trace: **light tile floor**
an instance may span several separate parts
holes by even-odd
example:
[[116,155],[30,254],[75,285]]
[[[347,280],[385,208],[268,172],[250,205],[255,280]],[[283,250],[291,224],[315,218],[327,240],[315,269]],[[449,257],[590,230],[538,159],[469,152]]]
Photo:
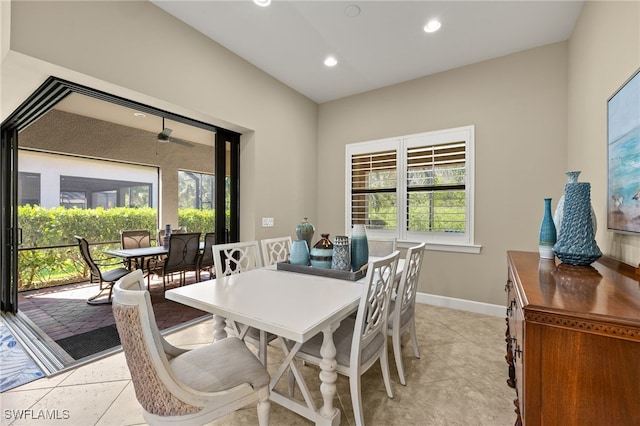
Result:
[[[515,420],[513,401],[516,393],[506,385],[507,367],[505,360],[505,319],[462,311],[426,305],[417,305],[416,314],[419,345],[422,357],[414,359],[410,341],[406,341],[403,351],[407,386],[399,385],[393,357],[390,351],[391,374],[394,399],[387,398],[379,367],[374,367],[364,375],[362,388],[365,421],[368,426],[411,425],[466,425],[513,425]],[[119,353],[49,378],[44,378],[0,394],[1,425],[135,425],[144,424],[141,409],[137,401],[123,354]],[[177,346],[193,347],[211,342],[213,321],[209,320],[172,334],[166,338]],[[334,404],[342,411],[342,425],[354,425],[347,377],[339,376],[337,383],[338,390]],[[256,407],[250,406],[211,423],[216,426],[257,424]],[[275,404],[271,404],[271,425],[310,425],[309,421]],[[303,373],[309,385],[319,398],[317,366],[302,366]],[[269,347],[269,371],[274,373],[282,356],[275,341]]]

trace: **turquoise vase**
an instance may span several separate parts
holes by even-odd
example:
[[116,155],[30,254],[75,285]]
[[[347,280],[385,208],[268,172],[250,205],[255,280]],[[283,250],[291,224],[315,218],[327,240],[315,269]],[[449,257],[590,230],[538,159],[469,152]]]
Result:
[[368,249],[368,243],[365,225],[354,225],[353,228],[351,240],[351,269],[355,272],[361,269],[368,261],[369,256]]
[[544,198],[544,214],[539,233],[539,249],[540,257],[544,259],[555,259],[553,248],[557,240],[556,228],[552,217],[551,208],[551,198]]
[[309,249],[313,246],[311,245],[313,236],[315,231],[313,224],[309,223],[305,216],[302,223],[298,224],[295,230],[297,238],[300,240],[305,240],[307,243],[307,248]]
[[305,240],[301,239],[292,242],[290,253],[290,264],[297,265],[308,266],[310,257],[308,246]]
[[603,255],[595,240],[595,234],[592,215],[590,197],[590,182],[572,182],[565,185],[565,197],[561,229],[558,240],[553,249],[557,257],[563,262],[571,265],[588,266]]

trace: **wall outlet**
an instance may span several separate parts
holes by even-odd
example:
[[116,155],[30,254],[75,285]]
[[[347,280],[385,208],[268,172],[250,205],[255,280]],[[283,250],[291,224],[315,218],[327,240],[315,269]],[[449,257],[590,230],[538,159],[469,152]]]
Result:
[[274,218],[270,217],[263,217],[262,220],[262,227],[273,227],[274,225]]

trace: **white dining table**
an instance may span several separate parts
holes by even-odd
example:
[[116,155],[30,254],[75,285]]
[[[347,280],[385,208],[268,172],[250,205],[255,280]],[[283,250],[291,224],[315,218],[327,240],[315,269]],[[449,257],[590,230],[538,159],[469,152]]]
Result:
[[[340,425],[340,410],[333,406],[337,377],[333,331],[337,329],[341,321],[357,310],[364,288],[362,283],[320,276],[278,270],[271,266],[168,290],[164,293],[167,299],[214,314],[214,341],[227,337],[225,326],[228,319],[277,335],[285,355],[284,360],[270,381],[271,400],[309,419],[319,425]],[[323,342],[321,348],[322,361],[320,365],[320,389],[323,399],[322,407],[317,407],[297,365],[292,362],[301,345],[319,333],[323,333]],[[303,402],[275,389],[276,385],[290,368],[303,396]],[[296,342],[290,350],[285,339]]]

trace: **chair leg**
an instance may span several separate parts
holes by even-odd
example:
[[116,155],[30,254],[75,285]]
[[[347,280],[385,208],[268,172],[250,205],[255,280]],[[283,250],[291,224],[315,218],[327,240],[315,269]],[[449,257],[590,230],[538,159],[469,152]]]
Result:
[[258,401],[257,407],[257,411],[259,426],[268,426],[270,421],[270,404],[269,395],[267,397]]
[[350,384],[350,390],[352,402],[355,421],[357,426],[364,426],[364,419],[362,407],[360,375],[357,371],[354,375],[350,376],[349,380]]
[[266,367],[267,365],[267,336],[265,331],[261,330],[260,331],[259,352],[259,358],[262,364]]
[[406,381],[405,379],[402,358],[401,347],[401,337],[398,331],[394,330],[392,337],[393,351],[399,378],[401,384],[406,386]]
[[420,357],[420,353],[418,345],[416,332],[415,321],[412,321],[412,323],[409,330],[410,331],[412,344],[413,346],[414,356],[419,359]]
[[384,382],[388,397],[393,399],[393,394],[391,386],[390,373],[388,359],[388,353],[386,344],[385,344],[379,360],[381,364],[382,373]]

